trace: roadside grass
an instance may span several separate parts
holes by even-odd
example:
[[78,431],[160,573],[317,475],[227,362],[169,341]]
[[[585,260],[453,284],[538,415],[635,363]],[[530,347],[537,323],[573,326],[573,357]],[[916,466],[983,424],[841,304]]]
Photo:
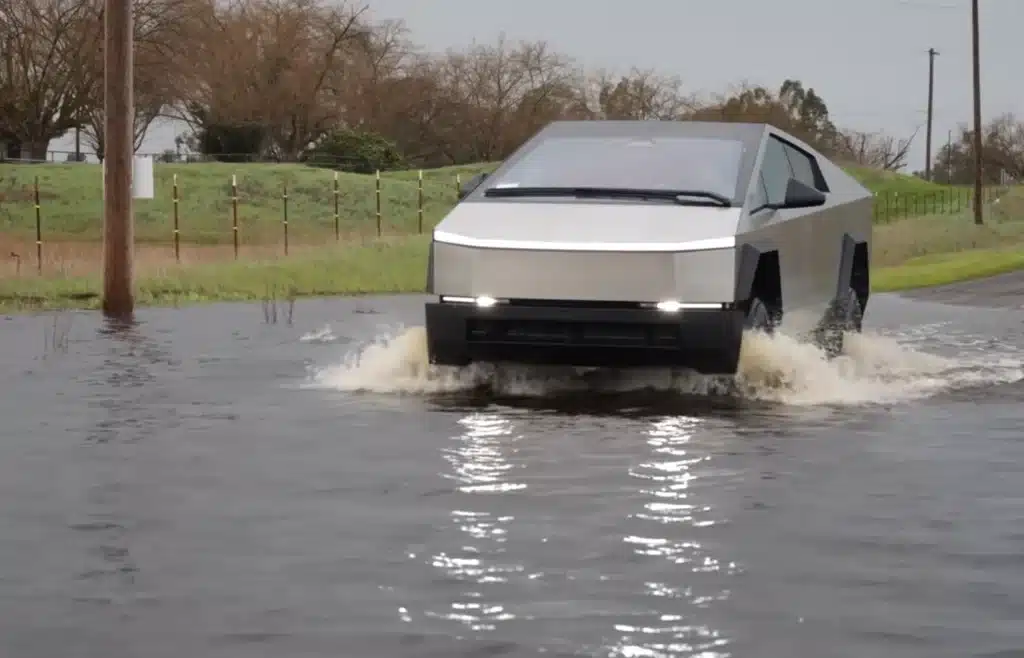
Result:
[[875,227],[874,233],[872,262],[875,269],[872,275],[872,288],[879,291],[894,291],[934,286],[997,275],[1024,268],[1024,195],[1017,189],[985,207],[986,224],[975,225],[971,213],[918,217]]
[[[180,240],[192,244],[230,244],[233,240],[232,175],[236,176],[238,197],[237,210],[240,242],[251,245],[282,241],[286,186],[290,238],[315,242],[335,235],[334,171],[297,164],[154,164],[155,199],[135,199],[136,239],[142,243],[167,243],[173,240],[173,181],[178,178]],[[100,240],[102,228],[102,170],[98,164],[48,164],[26,165],[0,164],[0,232],[14,237],[35,239],[34,182],[38,176],[43,242]],[[418,171],[387,172],[381,175],[381,230],[385,234],[417,232],[420,214]],[[377,234],[376,181],[374,175],[338,173],[338,225],[340,234]],[[423,229],[428,232],[457,201],[456,175],[464,180],[487,165],[423,170]]]
[[1012,272],[1024,269],[1024,246],[1020,245],[1012,248],[1000,249],[978,249],[967,251],[917,257],[899,265],[879,269],[872,275],[872,289],[877,292],[890,292],[936,286],[989,277]]
[[[304,246],[286,259],[274,255],[253,256],[237,261],[216,258],[187,265],[137,259],[136,303],[142,306],[165,306],[218,301],[257,301],[283,293],[293,297],[398,293],[424,290],[429,236],[400,236],[349,242],[339,246]],[[63,276],[59,274],[0,277],[0,309],[13,310],[72,308],[97,308],[99,304],[100,278],[94,268],[93,272]]]

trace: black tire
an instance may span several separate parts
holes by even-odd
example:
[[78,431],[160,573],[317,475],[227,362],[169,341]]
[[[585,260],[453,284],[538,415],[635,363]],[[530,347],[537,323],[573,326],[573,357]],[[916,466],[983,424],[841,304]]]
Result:
[[744,329],[748,331],[759,331],[765,333],[772,333],[775,324],[772,313],[766,304],[760,298],[752,297],[744,322]]
[[818,341],[819,345],[829,358],[834,358],[843,352],[845,334],[854,332],[859,333],[862,329],[863,313],[859,299],[852,288],[847,288],[844,293],[835,300],[821,329]]

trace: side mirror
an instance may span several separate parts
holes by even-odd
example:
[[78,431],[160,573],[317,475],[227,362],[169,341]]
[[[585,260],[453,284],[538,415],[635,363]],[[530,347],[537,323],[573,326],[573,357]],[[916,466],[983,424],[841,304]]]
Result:
[[784,202],[778,207],[788,209],[816,207],[824,205],[827,199],[824,193],[814,188],[803,183],[795,178],[791,178],[788,182]]
[[460,201],[472,193],[489,175],[487,172],[482,172],[477,174],[462,184],[458,192],[458,200]]

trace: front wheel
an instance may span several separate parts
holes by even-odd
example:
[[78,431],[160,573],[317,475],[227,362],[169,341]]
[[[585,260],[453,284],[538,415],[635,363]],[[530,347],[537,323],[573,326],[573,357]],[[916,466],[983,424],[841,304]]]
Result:
[[818,342],[829,358],[834,358],[843,352],[845,333],[859,333],[862,328],[863,313],[859,299],[852,288],[849,288],[834,301],[827,318],[820,331]]
[[772,313],[766,304],[759,298],[753,297],[750,302],[749,307],[744,322],[744,329],[748,331],[759,331],[765,333],[772,333],[775,323]]

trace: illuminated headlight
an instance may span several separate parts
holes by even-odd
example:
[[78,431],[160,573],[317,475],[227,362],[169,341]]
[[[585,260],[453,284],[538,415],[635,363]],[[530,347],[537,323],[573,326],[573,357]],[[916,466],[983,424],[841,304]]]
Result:
[[721,303],[687,303],[674,300],[665,300],[654,305],[658,310],[667,313],[675,313],[684,310],[721,310],[725,305]]
[[481,308],[488,308],[497,304],[498,300],[489,296],[466,297],[458,296],[442,296],[440,301],[447,303],[474,304]]

